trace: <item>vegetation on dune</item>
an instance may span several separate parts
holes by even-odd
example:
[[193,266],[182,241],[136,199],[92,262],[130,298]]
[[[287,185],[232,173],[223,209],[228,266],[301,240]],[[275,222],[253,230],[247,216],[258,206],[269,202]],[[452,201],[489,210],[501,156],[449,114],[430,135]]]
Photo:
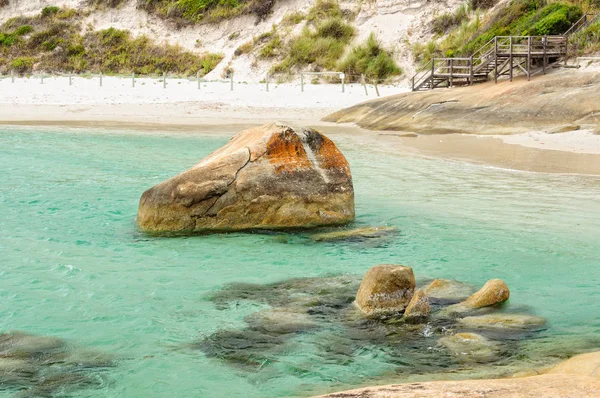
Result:
[[[344,71],[351,80],[356,80],[364,73],[368,78],[381,80],[401,73],[390,52],[383,49],[381,45],[373,35],[364,43],[349,51],[349,47],[355,36],[355,30],[350,23],[352,13],[342,11],[336,0],[318,0],[307,14],[294,12],[284,17],[280,25],[274,25],[272,29],[239,46],[235,52],[235,56],[255,54],[257,59],[268,60],[276,60],[270,72],[284,79],[295,70],[330,71]],[[291,34],[292,28],[304,21],[304,25],[297,35]]]
[[364,74],[369,79],[381,80],[392,76],[401,74],[402,72],[393,59],[390,53],[384,49],[376,38],[374,34],[371,34],[364,44],[356,47],[352,51],[341,63],[341,68],[348,76],[350,81],[356,81],[360,75]]
[[9,4],[9,0],[0,0],[0,8],[5,7],[3,6],[8,6]]
[[575,34],[570,37],[570,42],[571,50],[576,52],[574,53],[579,56],[587,54],[600,52],[600,21],[598,21],[589,26],[585,29]]
[[29,73],[34,70],[49,72],[89,72],[149,74],[167,72],[187,74],[208,73],[221,61],[223,55],[209,54],[201,56],[185,51],[180,47],[167,44],[157,45],[145,36],[133,37],[129,31],[111,28],[99,31],[87,30],[83,34],[78,12],[71,9],[62,9],[55,7],[45,7],[39,15],[32,17],[19,17],[8,20],[0,28],[0,73],[7,73],[13,70],[19,73]]
[[137,7],[166,19],[170,20],[180,25],[199,23],[212,23],[238,16],[246,14],[253,14],[262,20],[271,12],[276,0],[138,0]]
[[[413,52],[416,60],[426,63],[432,58],[437,57],[469,56],[496,36],[521,36],[554,35],[563,33],[584,14],[580,5],[564,2],[549,3],[545,0],[514,0],[496,11],[486,19],[482,19],[481,15],[475,11],[471,11],[460,24],[456,26],[444,36],[436,38],[425,44],[418,44],[413,47]],[[437,22],[440,27],[439,31],[449,25],[448,23]]]

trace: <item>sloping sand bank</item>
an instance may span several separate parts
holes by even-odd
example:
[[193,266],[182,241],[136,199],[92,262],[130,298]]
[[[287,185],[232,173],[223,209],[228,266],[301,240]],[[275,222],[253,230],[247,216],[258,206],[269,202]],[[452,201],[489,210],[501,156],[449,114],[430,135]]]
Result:
[[321,397],[336,398],[414,398],[443,397],[480,398],[504,398],[508,397],[529,398],[578,397],[576,398],[598,397],[600,390],[600,352],[575,356],[543,374],[527,377],[485,380],[441,381],[401,384],[366,388],[331,394]]
[[439,89],[425,92],[405,93],[362,103],[334,113],[326,117],[324,121],[343,123],[353,122],[366,129],[375,130],[407,131],[425,134],[464,133],[475,134],[515,134],[536,131],[561,132],[579,128],[597,129],[600,124],[600,70],[575,71],[570,70],[561,70],[545,76],[536,76],[529,82],[523,77],[511,82],[505,81],[499,84],[491,82],[475,86],[449,89]]

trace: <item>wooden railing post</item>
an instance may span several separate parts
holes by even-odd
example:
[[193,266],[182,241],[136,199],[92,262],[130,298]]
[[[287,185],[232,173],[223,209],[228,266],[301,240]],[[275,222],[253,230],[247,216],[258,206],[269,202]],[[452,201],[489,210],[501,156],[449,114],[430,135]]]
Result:
[[514,37],[510,36],[509,41],[509,79],[511,83],[513,80],[513,38]]
[[[415,91],[415,76],[413,76],[412,79],[412,91]],[[362,75],[361,80],[363,84],[364,87],[364,75]]]
[[473,56],[472,54],[469,60],[469,67],[470,73],[469,71],[470,76],[469,81],[469,85],[473,86],[474,75],[473,60]]
[[497,35],[494,39],[495,44],[494,51],[494,71],[495,83],[497,83],[498,79],[498,61],[497,57],[498,49],[498,40]]
[[449,80],[449,87],[452,87],[453,85],[453,59],[450,59],[449,62],[450,75]]
[[546,54],[547,52],[547,37],[546,35],[542,37],[543,53],[543,72],[544,76],[546,74],[547,58]]
[[434,83],[435,67],[435,58],[433,58],[432,61],[432,67],[430,79],[430,89],[433,90]]
[[528,47],[527,66],[527,75],[528,81],[530,81],[531,73],[531,48],[532,44],[531,40],[531,36],[528,36]]

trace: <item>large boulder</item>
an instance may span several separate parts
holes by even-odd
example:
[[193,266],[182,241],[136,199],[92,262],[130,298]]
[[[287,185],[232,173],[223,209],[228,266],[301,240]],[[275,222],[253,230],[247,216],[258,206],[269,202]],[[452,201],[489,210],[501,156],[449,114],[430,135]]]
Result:
[[321,226],[342,225],[354,219],[354,194],[350,169],[347,160],[331,140],[313,129],[297,129],[284,125],[274,123],[243,131],[234,137],[228,144],[214,152],[190,169],[155,186],[145,192],[140,199],[137,222],[141,230],[151,233],[176,233],[264,229],[303,228]]
[[412,268],[400,265],[377,265],[368,270],[364,277],[357,294],[355,302],[360,309],[368,316],[381,316],[400,313],[404,310],[410,301],[414,293],[415,285],[415,279]]

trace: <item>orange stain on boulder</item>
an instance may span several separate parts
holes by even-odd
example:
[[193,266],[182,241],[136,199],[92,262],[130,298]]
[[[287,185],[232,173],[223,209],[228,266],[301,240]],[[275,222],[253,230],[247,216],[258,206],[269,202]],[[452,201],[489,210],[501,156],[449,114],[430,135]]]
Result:
[[309,170],[311,165],[302,143],[300,139],[293,130],[286,130],[280,133],[272,135],[267,144],[267,149],[265,155],[273,166],[276,174],[286,173],[291,173],[303,170]]
[[320,167],[324,169],[344,169],[349,172],[349,165],[347,161],[343,155],[338,149],[332,141],[328,138],[322,135],[320,135],[321,140],[320,145],[317,146],[316,151],[316,156],[319,162]]

